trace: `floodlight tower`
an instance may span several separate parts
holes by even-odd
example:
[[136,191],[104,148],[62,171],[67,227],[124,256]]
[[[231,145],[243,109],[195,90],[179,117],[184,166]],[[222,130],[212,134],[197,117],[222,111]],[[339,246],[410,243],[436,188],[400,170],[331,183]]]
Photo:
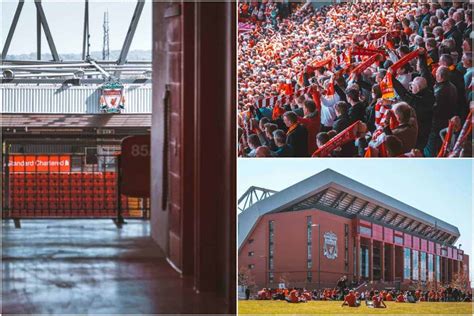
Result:
[[109,42],[109,22],[108,11],[106,11],[105,13],[104,11],[103,34],[103,44],[102,59],[105,60],[109,60],[110,55]]

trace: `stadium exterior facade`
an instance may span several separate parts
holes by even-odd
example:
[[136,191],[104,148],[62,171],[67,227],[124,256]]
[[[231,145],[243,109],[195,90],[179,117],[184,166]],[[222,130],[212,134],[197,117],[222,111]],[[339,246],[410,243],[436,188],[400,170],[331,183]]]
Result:
[[246,269],[258,287],[278,287],[281,282],[291,287],[305,287],[311,289],[321,287],[334,287],[341,276],[346,275],[350,282],[357,281],[361,284],[366,282],[379,287],[392,287],[404,289],[414,285],[441,284],[449,283],[461,272],[468,276],[469,256],[453,245],[460,235],[456,227],[331,170],[328,169],[257,202],[239,214],[239,269]]

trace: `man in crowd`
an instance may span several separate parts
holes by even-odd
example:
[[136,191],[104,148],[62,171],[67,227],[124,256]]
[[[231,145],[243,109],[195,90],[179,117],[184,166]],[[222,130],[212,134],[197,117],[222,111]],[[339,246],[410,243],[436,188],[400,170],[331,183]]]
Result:
[[285,125],[288,129],[287,136],[287,144],[293,148],[295,156],[298,157],[308,157],[308,133],[305,127],[298,123],[298,118],[296,114],[291,111],[287,111],[283,116],[283,120]]

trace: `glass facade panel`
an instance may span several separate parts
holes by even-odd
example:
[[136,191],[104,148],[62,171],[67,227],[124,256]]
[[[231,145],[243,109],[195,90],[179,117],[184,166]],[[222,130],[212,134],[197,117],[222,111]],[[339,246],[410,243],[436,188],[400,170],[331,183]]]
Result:
[[433,263],[434,265],[433,258],[433,254],[428,254],[428,279],[429,281],[433,281],[434,279],[434,268]]
[[269,244],[268,263],[268,268],[269,270],[273,270],[274,268],[274,257],[273,259],[274,253],[274,221],[269,221]]
[[440,256],[437,255],[436,258],[436,281],[439,282],[440,282],[441,277],[440,268]]
[[311,269],[312,267],[312,218],[311,216],[307,216],[307,269]]
[[360,252],[361,263],[360,266],[360,273],[361,277],[369,278],[369,251],[367,247],[361,247]]
[[409,248],[404,248],[404,279],[411,279],[411,253]]
[[419,280],[419,252],[416,250],[412,250],[412,265],[413,263],[412,272],[412,279],[416,281]]
[[424,252],[420,252],[420,280],[422,281],[426,281],[427,277],[426,260],[426,253]]

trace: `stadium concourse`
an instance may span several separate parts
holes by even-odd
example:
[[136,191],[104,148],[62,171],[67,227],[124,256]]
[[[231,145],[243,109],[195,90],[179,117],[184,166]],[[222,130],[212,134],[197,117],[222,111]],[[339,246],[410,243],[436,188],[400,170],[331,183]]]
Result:
[[243,157],[421,157],[459,157],[472,156],[471,132],[472,126],[470,104],[472,97],[472,7],[468,1],[426,3],[394,1],[354,1],[316,7],[311,4],[243,1],[239,5],[238,103],[239,121],[239,155]]

